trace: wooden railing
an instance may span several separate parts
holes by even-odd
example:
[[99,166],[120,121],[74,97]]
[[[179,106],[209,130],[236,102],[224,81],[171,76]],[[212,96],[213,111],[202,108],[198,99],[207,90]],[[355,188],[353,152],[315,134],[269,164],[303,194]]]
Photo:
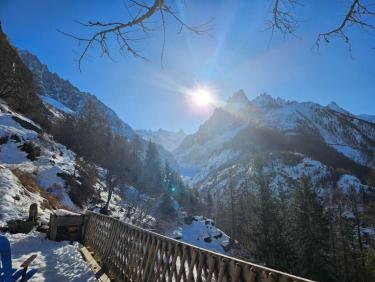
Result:
[[258,265],[240,260],[196,247],[120,221],[110,217],[87,211],[85,218],[83,240],[84,245],[92,252],[94,257],[106,273],[117,281],[224,281],[268,282],[289,281],[304,282],[311,281]]

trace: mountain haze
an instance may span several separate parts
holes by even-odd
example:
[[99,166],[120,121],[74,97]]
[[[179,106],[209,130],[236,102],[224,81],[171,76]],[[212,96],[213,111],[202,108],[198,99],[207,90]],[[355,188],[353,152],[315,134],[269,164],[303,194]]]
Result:
[[162,145],[165,149],[171,152],[177,148],[181,143],[186,136],[185,132],[181,129],[177,132],[170,131],[166,130],[160,128],[160,129],[156,131],[148,130],[136,130],[137,134],[139,134],[142,138],[146,140],[150,140],[155,143]]

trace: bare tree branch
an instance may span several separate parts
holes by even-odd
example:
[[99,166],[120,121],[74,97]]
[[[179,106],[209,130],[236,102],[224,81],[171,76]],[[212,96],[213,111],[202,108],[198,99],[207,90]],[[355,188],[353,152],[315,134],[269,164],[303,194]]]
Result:
[[297,37],[296,32],[299,26],[299,21],[294,17],[293,13],[293,9],[298,5],[303,5],[297,0],[273,0],[272,5],[272,16],[268,23],[268,27],[267,30],[271,30],[272,34],[276,31],[281,32],[284,36],[289,34]]
[[331,37],[337,37],[342,40],[348,45],[350,53],[351,51],[351,42],[349,37],[347,34],[346,29],[351,26],[357,26],[365,30],[371,30],[375,29],[375,25],[369,22],[369,18],[375,16],[375,11],[370,11],[366,5],[363,5],[360,0],[353,0],[343,20],[339,26],[327,32],[319,34],[316,40],[316,47],[319,49],[322,39],[326,43],[330,43]]
[[[173,9],[162,0],[154,0],[148,5],[146,1],[132,0],[127,0],[129,3],[127,7],[131,21],[123,22],[119,21],[113,22],[108,22],[90,21],[86,23],[78,22],[80,25],[93,31],[91,35],[87,37],[82,37],[62,31],[59,32],[76,40],[83,45],[83,50],[78,59],[78,64],[80,71],[83,59],[87,56],[88,51],[94,46],[98,46],[101,52],[101,55],[111,57],[110,47],[108,46],[110,38],[114,38],[118,46],[120,52],[127,52],[140,59],[147,60],[133,45],[138,41],[150,38],[150,33],[157,31],[152,23],[147,21],[153,17],[159,10],[160,14],[161,29],[163,34],[163,38],[161,52],[161,65],[163,61],[166,37],[167,16],[177,21],[180,26],[180,31],[184,28],[194,33],[199,34],[208,31],[207,24],[196,26],[192,26],[183,21]],[[130,10],[137,10],[134,17]],[[131,37],[131,34],[137,34],[139,37]],[[138,34],[144,34],[141,36]]]
[[[78,60],[78,64],[80,71],[82,62],[91,48],[98,47],[102,56],[107,56],[111,59],[111,53],[114,48],[110,41],[112,40],[117,44],[120,54],[130,54],[137,58],[147,60],[136,47],[138,42],[150,38],[154,32],[162,31],[162,39],[160,57],[162,67],[166,44],[166,33],[167,25],[171,20],[177,22],[178,26],[178,33],[181,33],[184,29],[196,34],[205,34],[210,28],[208,23],[196,26],[192,26],[184,21],[173,8],[177,1],[182,1],[183,5],[187,5],[185,0],[125,0],[130,20],[126,21],[100,22],[101,21],[76,22],[89,31],[89,35],[83,37],[62,31],[61,33],[74,39],[83,47]],[[351,51],[351,43],[347,31],[347,27],[356,26],[367,32],[375,29],[375,24],[371,19],[375,17],[375,12],[369,8],[371,4],[363,4],[364,0],[350,0],[351,4],[340,25],[330,31],[318,34],[315,44],[318,49],[322,41],[328,44],[333,36],[342,39],[349,47]],[[271,30],[271,40],[274,32],[281,32],[284,36],[291,35],[298,37],[296,33],[299,27],[301,21],[296,19],[294,9],[298,6],[302,6],[302,0],[271,0],[271,4],[270,8],[271,16],[268,25],[267,30]]]

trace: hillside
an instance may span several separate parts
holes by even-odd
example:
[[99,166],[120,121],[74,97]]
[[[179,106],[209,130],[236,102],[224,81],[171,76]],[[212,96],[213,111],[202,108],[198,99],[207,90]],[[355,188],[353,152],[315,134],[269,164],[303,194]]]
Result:
[[69,81],[63,79],[55,73],[50,72],[47,66],[41,63],[39,59],[36,56],[25,50],[21,50],[19,53],[20,57],[29,70],[32,72],[38,93],[42,97],[43,102],[67,113],[74,113],[78,114],[82,111],[84,107],[90,103],[94,103],[105,115],[111,123],[114,130],[130,138],[134,136],[135,133],[131,127],[120,119],[115,112],[100,101],[93,95],[89,93],[80,91],[77,87],[73,86]]
[[[69,115],[79,116],[88,107],[95,107],[106,119],[109,123],[114,133],[122,135],[132,140],[137,134],[132,127],[119,118],[113,110],[101,102],[95,95],[81,91],[67,80],[63,79],[58,74],[50,72],[48,67],[41,62],[36,56],[25,50],[21,50],[19,55],[25,65],[31,72],[36,86],[36,90],[44,104],[55,119],[59,120],[68,114]],[[158,146],[158,151],[163,161],[168,161],[173,168],[180,169],[172,154],[157,142]],[[150,138],[144,138],[141,133],[143,150],[144,152],[147,147],[147,143]]]
[[[374,201],[375,197],[375,125],[368,116],[356,116],[332,103],[326,106],[310,102],[288,101],[263,94],[250,101],[242,90],[231,95],[224,107],[215,109],[211,117],[201,125],[197,132],[187,136],[174,153],[180,164],[194,172],[188,179],[191,186],[196,188],[205,206],[204,215],[217,219],[218,227],[240,243],[251,260],[321,281],[357,281],[358,277],[373,277],[374,273],[371,267],[375,243]],[[357,274],[357,267],[361,268],[361,274]],[[308,264],[313,260],[317,265]],[[305,260],[295,260],[296,256]],[[362,258],[362,265],[357,263]]]

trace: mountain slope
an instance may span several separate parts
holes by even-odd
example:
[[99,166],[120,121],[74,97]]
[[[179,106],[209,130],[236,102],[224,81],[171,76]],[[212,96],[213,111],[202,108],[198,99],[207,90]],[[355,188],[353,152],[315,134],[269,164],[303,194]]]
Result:
[[[27,51],[24,50],[19,52],[20,57],[32,73],[40,96],[45,105],[56,118],[60,118],[67,114],[79,114],[83,111],[85,107],[91,104],[104,114],[113,130],[117,133],[131,139],[135,137],[136,133],[129,125],[120,119],[114,111],[105,105],[93,95],[89,93],[80,91],[77,87],[73,86],[69,81],[65,80],[55,73],[50,72],[47,66],[41,63],[39,59],[34,55]],[[163,161],[168,161],[174,169],[179,170],[180,168],[173,156],[173,155],[162,146],[158,145],[158,149],[160,156]],[[149,138],[142,139],[144,151],[146,150]]]
[[61,78],[55,73],[50,72],[47,66],[41,63],[39,59],[34,55],[25,50],[19,51],[19,53],[22,60],[34,75],[34,79],[37,85],[39,95],[40,95],[45,103],[55,107],[64,112],[72,113],[73,112],[77,114],[87,105],[90,103],[94,103],[99,109],[105,113],[105,115],[110,122],[114,130],[127,137],[132,138],[135,134],[132,128],[118,117],[115,112],[100,101],[93,95],[89,93],[80,91],[77,87],[73,86],[70,82]]
[[18,112],[26,114],[33,120],[48,127],[48,113],[37,93],[33,79],[33,75],[19,57],[17,51],[9,42],[6,36],[2,31],[0,25],[0,98],[7,102],[10,107]]

